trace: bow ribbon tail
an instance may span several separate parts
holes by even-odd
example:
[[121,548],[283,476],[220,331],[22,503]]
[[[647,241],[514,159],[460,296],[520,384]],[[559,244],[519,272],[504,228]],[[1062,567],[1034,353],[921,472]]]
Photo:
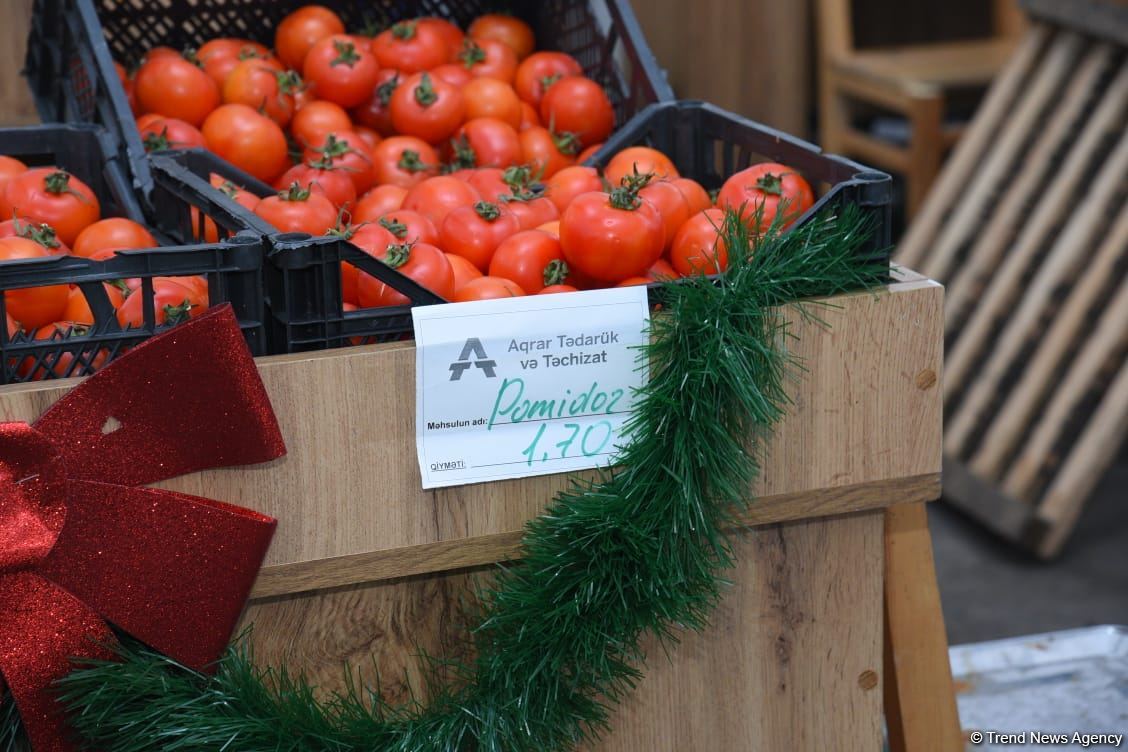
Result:
[[130,488],[88,481],[69,481],[67,492],[70,503],[67,522],[54,549],[36,571],[67,589],[111,623],[133,636],[195,670],[206,670],[222,654],[236,625],[276,527],[276,520],[246,509],[208,499],[158,489]]
[[23,571],[0,575],[0,672],[10,689],[33,747],[38,752],[68,752],[75,748],[69,741],[71,735],[53,693],[52,683],[73,670],[72,656],[108,660],[114,657],[107,647],[117,641],[96,613],[70,593],[32,572]]

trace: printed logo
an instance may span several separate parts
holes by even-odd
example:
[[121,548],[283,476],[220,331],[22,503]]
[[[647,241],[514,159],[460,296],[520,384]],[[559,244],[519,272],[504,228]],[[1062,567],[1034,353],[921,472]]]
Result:
[[457,361],[453,362],[449,367],[451,374],[450,381],[456,381],[460,380],[464,372],[473,366],[484,372],[486,378],[496,378],[496,361],[489,358],[482,344],[478,338],[468,338]]

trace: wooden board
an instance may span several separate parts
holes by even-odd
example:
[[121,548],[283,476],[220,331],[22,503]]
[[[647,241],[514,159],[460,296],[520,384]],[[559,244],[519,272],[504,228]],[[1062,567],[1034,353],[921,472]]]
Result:
[[4,0],[0,5],[0,74],[0,127],[34,123],[39,121],[27,82],[19,73],[23,67],[33,0]]

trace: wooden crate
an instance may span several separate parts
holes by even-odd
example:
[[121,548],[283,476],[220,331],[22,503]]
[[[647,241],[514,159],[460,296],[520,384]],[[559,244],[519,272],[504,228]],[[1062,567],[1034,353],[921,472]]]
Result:
[[[841,296],[820,312],[831,328],[795,318],[796,350],[811,369],[794,387],[795,405],[771,443],[745,531],[736,534],[739,560],[732,587],[706,633],[689,635],[669,655],[652,649],[645,679],[617,714],[600,750],[875,750],[881,745],[884,507],[930,500],[939,495],[941,399],[940,395],[942,287],[915,275],[903,273],[884,291]],[[389,698],[402,700],[420,648],[436,654],[455,644],[467,579],[517,554],[521,528],[567,480],[563,475],[422,491],[414,449],[414,348],[404,343],[260,359],[260,368],[288,444],[288,456],[263,466],[199,473],[162,484],[167,487],[242,504],[279,517],[279,529],[243,621],[253,624],[258,661],[300,667],[326,690],[342,686],[346,663],[368,680],[377,666]],[[72,385],[73,381],[0,387],[0,417],[32,420]]]
[[992,90],[897,252],[897,259],[944,283],[947,287],[944,467],[944,496],[1001,534],[1048,558],[1059,551],[1088,497],[1115,456],[1128,430],[1128,37],[1128,6],[1097,2],[1048,3],[1027,2],[1037,21]]

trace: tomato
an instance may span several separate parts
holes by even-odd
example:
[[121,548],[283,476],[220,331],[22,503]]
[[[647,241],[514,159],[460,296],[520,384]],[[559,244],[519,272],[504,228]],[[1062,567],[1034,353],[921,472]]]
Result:
[[310,5],[299,9],[286,16],[277,27],[275,35],[275,48],[279,57],[288,68],[295,70],[302,70],[306,56],[316,43],[328,37],[345,33],[345,25],[334,12],[322,6]]
[[452,143],[455,164],[464,167],[506,167],[518,164],[522,157],[520,140],[517,131],[505,122],[492,118],[476,118],[465,123],[458,129]]
[[647,270],[646,276],[653,281],[661,281],[665,280],[676,279],[682,276],[677,271],[667,260],[660,258]]
[[[341,235],[356,246],[370,255],[377,258],[382,255],[387,246],[397,242],[395,236],[383,227],[377,224],[366,224],[362,226],[351,226]],[[343,261],[340,265],[342,292],[342,298],[344,302],[355,303],[359,302],[359,281],[360,271],[355,265]]]
[[429,143],[436,144],[449,138],[463,121],[465,106],[461,92],[454,86],[425,72],[411,76],[395,89],[389,104],[393,126],[402,134],[418,137]]
[[491,167],[466,170],[466,181],[477,190],[484,200],[494,202],[502,201],[512,195],[511,186],[505,181],[505,170]]
[[159,243],[145,227],[131,220],[123,218],[109,218],[91,224],[80,233],[73,246],[73,255],[100,260],[104,260],[112,257],[117,250],[148,249],[158,247]]
[[295,94],[305,86],[301,79],[294,71],[280,72],[255,58],[239,62],[227,77],[222,89],[223,103],[245,104],[266,115],[283,127],[289,123],[295,111]]
[[294,115],[290,124],[290,130],[295,140],[303,148],[314,142],[320,143],[328,134],[350,130],[354,126],[348,114],[340,105],[324,100],[316,100],[299,109]]
[[411,188],[404,199],[403,208],[412,211],[416,211],[430,219],[437,228],[441,228],[445,217],[453,210],[459,207],[469,207],[482,199],[477,191],[467,183],[450,176],[437,176],[426,180]]
[[310,50],[305,59],[302,70],[304,78],[313,87],[318,98],[334,102],[345,108],[355,107],[365,102],[371,95],[381,67],[376,58],[367,47],[359,46],[355,38],[342,34],[336,34],[320,40]]
[[166,118],[153,112],[137,119],[137,125],[142,137],[143,146],[147,152],[174,149],[206,148],[206,143],[202,133],[193,125],[175,118]]
[[539,291],[538,295],[578,292],[578,288],[567,284],[559,284],[546,287]]
[[28,170],[10,179],[6,184],[4,198],[0,205],[4,217],[25,217],[36,223],[45,223],[54,228],[61,242],[71,247],[79,233],[99,219],[101,210],[98,198],[88,186],[76,177],[66,172],[53,167],[43,167]]
[[382,216],[378,221],[379,225],[393,234],[398,241],[410,243],[420,242],[432,245],[439,245],[439,232],[435,225],[430,219],[416,211],[404,209],[399,209]]
[[519,132],[532,127],[538,127],[542,125],[536,110],[533,106],[522,99],[521,104],[521,120],[518,128]]
[[547,233],[537,230],[526,230],[511,236],[499,245],[489,265],[489,276],[514,280],[527,294],[534,294],[546,287],[565,283],[569,270],[558,239]]
[[283,67],[274,60],[268,48],[250,40],[230,38],[217,38],[204,43],[196,52],[196,58],[205,72],[210,76],[221,89],[228,75],[242,61],[256,59],[261,61],[270,60],[280,68]]
[[560,78],[583,75],[583,68],[576,59],[567,53],[552,51],[539,51],[529,56],[520,63],[515,75],[514,88],[521,99],[538,109],[548,86]]
[[465,258],[473,263],[480,270],[484,271],[490,266],[490,260],[499,244],[519,231],[521,227],[517,217],[503,207],[487,201],[480,201],[471,206],[462,206],[451,211],[445,218],[440,227],[440,246],[448,252]]
[[401,208],[408,189],[394,185],[388,184],[374,187],[362,196],[358,201],[352,211],[352,218],[355,223],[375,222],[383,215]]
[[353,181],[357,196],[363,193],[377,183],[377,177],[373,155],[361,138],[351,131],[326,134],[323,138],[311,142],[303,153],[303,160],[326,163],[344,171]]
[[382,69],[377,75],[376,82],[369,97],[357,107],[352,110],[352,117],[358,123],[375,130],[385,138],[396,134],[391,120],[390,105],[391,98],[395,90],[401,82],[400,74],[395,69]]
[[507,205],[510,211],[518,218],[522,230],[530,230],[552,221],[560,220],[560,213],[551,200],[543,196],[536,196],[532,198],[511,200]]
[[690,218],[691,214],[688,203],[680,190],[669,181],[652,181],[639,191],[639,195],[650,202],[659,212],[662,218],[664,229],[664,249],[668,249],[672,243],[675,235],[680,227]]
[[136,100],[142,112],[159,114],[168,117],[179,119],[198,127],[220,103],[219,87],[200,67],[180,57],[160,56],[155,58],[151,57],[139,68],[134,81]]
[[282,232],[302,232],[317,236],[326,234],[336,223],[338,211],[332,202],[322,194],[313,192],[295,183],[287,190],[263,199],[254,210],[256,214]]
[[12,315],[6,313],[6,318],[7,334],[10,341],[20,330],[20,325],[10,316]]
[[286,137],[277,123],[246,105],[238,104],[229,104],[218,107],[204,122],[202,131],[209,150],[264,182],[272,182],[290,166]]
[[524,296],[525,292],[518,284],[510,280],[491,276],[485,276],[469,281],[458,290],[452,298],[452,302],[467,302],[471,301],[507,298]]
[[712,207],[713,203],[708,193],[700,183],[688,178],[677,178],[671,181],[674,186],[678,188],[686,199],[689,206],[691,215],[698,213]]
[[432,69],[450,61],[453,51],[448,45],[444,32],[437,30],[432,23],[421,24],[416,21],[402,21],[382,32],[373,39],[371,45],[372,50],[381,67],[394,69],[410,74]]
[[2,205],[3,197],[7,183],[12,178],[27,171],[28,167],[21,161],[12,157],[0,155],[0,205]]
[[592,167],[576,165],[564,168],[547,179],[545,194],[556,206],[559,212],[563,213],[567,207],[575,197],[584,193],[602,191],[604,187],[597,170]]
[[468,282],[474,279],[481,278],[484,274],[471,262],[462,256],[446,252],[447,259],[451,266],[454,277],[454,295]]
[[408,136],[391,136],[381,142],[373,152],[373,172],[376,184],[389,184],[409,188],[438,173],[439,158],[433,147],[420,139]]
[[724,212],[718,209],[708,209],[695,215],[682,226],[675,236],[669,255],[672,265],[681,276],[689,276],[695,274],[713,274],[725,271],[728,261],[726,244],[719,232],[724,222]]
[[[425,243],[401,243],[388,246],[379,257],[381,261],[443,298],[450,299],[454,291],[454,274],[446,255],[435,246]],[[401,305],[409,305],[410,299],[370,275],[361,274],[358,281],[359,304],[364,307],[379,307]]]
[[616,187],[620,185],[624,177],[635,174],[652,174],[655,180],[674,179],[679,177],[678,171],[670,159],[656,149],[644,146],[637,146],[627,148],[615,154],[607,164],[604,170],[604,175],[610,185]]
[[507,44],[494,40],[466,38],[461,49],[457,54],[456,59],[473,77],[487,77],[510,83],[514,81],[519,62],[516,54]]
[[[31,381],[45,379],[49,373],[59,378],[89,375],[104,366],[109,357],[108,349],[93,347],[76,353],[60,348],[56,351],[47,351],[40,359],[30,356],[23,359],[17,370],[21,378]],[[68,320],[60,320],[39,328],[32,337],[36,340],[57,342],[61,344],[71,337],[81,337],[89,334],[89,326]]]
[[572,133],[554,133],[540,126],[529,128],[518,133],[522,149],[522,161],[534,167],[534,172],[543,179],[548,179],[564,168],[574,163],[575,156],[579,149],[579,143]]
[[617,287],[640,286],[646,286],[652,283],[654,281],[648,277],[640,276],[633,276],[621,281],[615,285]]
[[[85,295],[79,287],[75,286],[70,288],[61,320],[71,322],[92,325],[96,322]],[[112,306],[116,309],[120,307],[124,299],[124,295],[121,287],[108,283],[103,283],[103,287]]]
[[522,103],[513,88],[506,82],[487,77],[481,77],[473,79],[462,87],[462,92],[466,105],[466,120],[482,117],[492,117],[507,123],[517,130],[520,126],[522,119]]
[[464,66],[454,63],[445,63],[429,71],[433,78],[442,80],[461,90],[470,81],[475,80],[471,73]]
[[370,152],[375,149],[378,144],[383,140],[383,137],[375,130],[362,125],[353,125],[353,131],[358,137],[368,148]]
[[[814,194],[809,184],[793,169],[779,163],[760,163],[734,174],[724,183],[717,197],[717,206],[722,209],[732,209],[740,211],[743,219],[754,232],[765,232],[779,214],[783,229],[789,226],[814,204]],[[758,226],[752,226],[758,218]]]
[[56,231],[50,225],[43,223],[36,224],[26,218],[17,217],[0,223],[0,238],[13,237],[20,237],[32,240],[43,246],[53,255],[65,255],[71,252],[69,248],[58,240]]
[[559,220],[554,220],[538,226],[535,229],[549,234],[558,239],[559,237]]
[[576,160],[577,163],[585,163],[595,155],[604,145],[603,141],[586,147],[577,155]]
[[[237,186],[214,172],[210,177],[210,184],[219,190],[241,206],[253,212],[261,200],[258,196]],[[202,238],[205,242],[212,243],[218,242],[219,238],[218,228],[212,219],[204,216],[204,225],[201,234],[200,221],[200,213],[198,208],[192,206],[191,213],[192,230],[194,239],[198,241]]]
[[416,19],[417,26],[429,26],[443,39],[450,55],[460,49],[465,37],[464,33],[454,22],[438,17],[430,16]]
[[[181,282],[181,278],[155,277],[153,281],[153,293],[154,319],[157,326],[178,324],[202,314],[208,307],[208,294],[206,289],[188,282]],[[139,328],[144,327],[144,294],[139,288],[127,297],[117,311],[118,322],[124,328],[134,327]]]
[[535,48],[535,39],[533,29],[522,20],[510,15],[493,13],[483,15],[473,20],[467,31],[468,35],[477,39],[490,39],[505,43],[522,59],[528,57]]
[[629,277],[642,275],[661,256],[664,239],[662,217],[654,206],[631,190],[620,188],[609,194],[598,192],[583,194],[574,199],[562,215],[560,229],[560,240],[569,266],[598,281],[615,283]]
[[356,188],[348,172],[327,162],[318,162],[301,163],[289,169],[274,185],[280,190],[284,190],[296,183],[301,187],[323,195],[338,209],[348,209],[357,199]]
[[[68,285],[53,285],[49,286],[8,290],[3,293],[7,312],[27,330],[31,331],[59,319],[66,306],[69,289]],[[0,238],[0,262],[18,259],[44,258],[53,255],[50,251],[34,241],[19,237]]]
[[588,146],[605,140],[614,127],[614,112],[611,103],[602,87],[590,79],[580,76],[562,78],[550,86],[541,101],[539,112],[542,121],[561,131],[573,132],[583,146]]

